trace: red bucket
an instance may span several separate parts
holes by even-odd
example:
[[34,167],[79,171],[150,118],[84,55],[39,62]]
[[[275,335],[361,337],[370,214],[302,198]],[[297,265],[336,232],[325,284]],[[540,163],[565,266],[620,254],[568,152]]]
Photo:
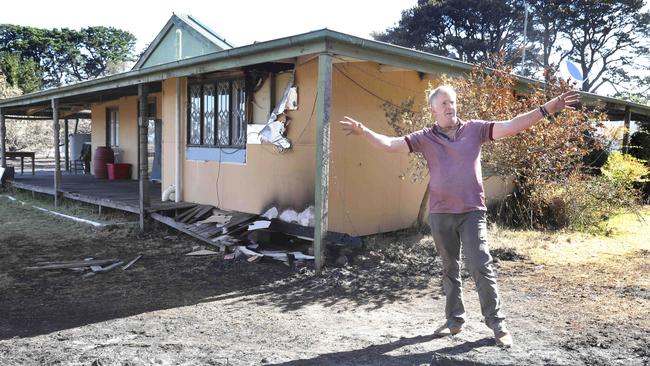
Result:
[[120,180],[129,179],[130,177],[131,164],[119,163],[107,163],[106,166],[109,180]]

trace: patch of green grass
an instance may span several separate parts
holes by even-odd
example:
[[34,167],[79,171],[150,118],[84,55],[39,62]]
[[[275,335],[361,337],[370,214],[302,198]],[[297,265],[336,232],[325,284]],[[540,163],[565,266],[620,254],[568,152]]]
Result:
[[631,236],[635,236],[640,233],[646,232],[646,238],[650,237],[650,206],[644,206],[637,212],[629,212],[616,215],[607,220],[606,225],[610,228],[611,232],[609,236],[621,237],[625,238]]

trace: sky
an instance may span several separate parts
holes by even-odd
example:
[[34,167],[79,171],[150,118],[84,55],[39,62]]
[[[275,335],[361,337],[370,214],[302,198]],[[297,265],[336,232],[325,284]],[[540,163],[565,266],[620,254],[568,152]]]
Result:
[[66,0],[40,2],[36,5],[30,0],[3,2],[0,18],[0,25],[5,23],[46,28],[80,28],[90,26],[110,26],[129,31],[137,37],[136,51],[140,52],[153,39],[166,23],[173,13],[192,15],[237,47],[259,41],[264,41],[326,28],[365,38],[370,38],[370,32],[381,31],[393,25],[400,19],[402,11],[415,5],[418,0],[394,0],[383,2],[372,0],[355,0],[303,1],[281,0],[271,1],[249,0],[230,1],[214,0],[210,1],[186,0],[175,1],[159,0],[154,2],[114,0],[105,2]]
[[[79,28],[99,25],[110,26],[129,31],[137,37],[136,53],[140,53],[147,44],[151,42],[166,23],[173,13],[192,15],[234,45],[239,46],[303,33],[324,28],[371,39],[370,32],[383,30],[396,24],[401,16],[401,12],[416,5],[417,0],[393,0],[381,2],[374,0],[301,0],[277,0],[273,1],[251,0],[226,1],[220,0],[159,0],[155,2],[116,0],[101,2],[73,0],[63,0],[34,3],[28,0],[4,1],[0,14],[0,24],[6,23],[46,28]],[[601,94],[612,94],[614,89],[606,87],[597,90]],[[643,10],[650,8],[647,0]]]

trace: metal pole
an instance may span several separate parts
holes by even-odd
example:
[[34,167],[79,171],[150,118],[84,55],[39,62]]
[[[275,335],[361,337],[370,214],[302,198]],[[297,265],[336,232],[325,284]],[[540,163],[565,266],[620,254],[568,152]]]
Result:
[[630,127],[631,113],[630,106],[626,106],[625,108],[624,127],[624,132],[622,145],[622,152],[626,155],[629,151],[629,131]]
[[524,16],[525,14],[524,21],[523,44],[522,59],[522,73],[525,69],[525,55],[526,51],[527,35],[527,30],[528,12],[528,8],[527,1],[524,1]]
[[67,118],[65,118],[64,121],[64,139],[65,149],[64,153],[65,159],[65,169],[68,173],[70,171],[69,150],[69,122]]
[[330,118],[332,86],[332,55],[328,53],[321,53],[319,57],[317,93],[317,123],[316,128],[317,132],[316,147],[315,182],[315,221],[314,246],[316,273],[321,275],[324,262],[324,251],[323,240],[328,230],[328,189],[329,169],[330,147]]
[[0,163],[0,167],[5,168],[6,168],[6,129],[4,113],[0,107]]
[[175,202],[181,202],[182,182],[182,157],[181,124],[181,82],[180,77],[176,77],[176,110],[175,133],[176,147],[175,156]]
[[59,118],[59,103],[58,99],[51,99],[52,111],[53,126],[54,142],[54,158],[55,162],[54,181],[54,199],[55,207],[59,206],[59,193],[61,182],[61,174],[60,157],[59,146],[60,142],[59,135],[60,131]]
[[138,123],[139,127],[139,145],[140,149],[139,164],[139,185],[140,227],[143,232],[145,229],[145,216],[146,210],[150,205],[148,171],[148,114],[148,106],[147,101],[148,89],[148,85],[144,84],[139,84],[138,86],[139,106],[140,110]]

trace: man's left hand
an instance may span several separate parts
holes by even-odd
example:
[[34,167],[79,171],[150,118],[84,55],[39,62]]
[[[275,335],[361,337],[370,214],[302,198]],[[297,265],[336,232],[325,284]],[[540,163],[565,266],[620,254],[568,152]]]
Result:
[[547,102],[544,106],[549,113],[553,114],[557,113],[561,111],[565,108],[574,110],[576,108],[573,106],[579,102],[579,97],[577,91],[568,91],[559,96],[552,99]]

